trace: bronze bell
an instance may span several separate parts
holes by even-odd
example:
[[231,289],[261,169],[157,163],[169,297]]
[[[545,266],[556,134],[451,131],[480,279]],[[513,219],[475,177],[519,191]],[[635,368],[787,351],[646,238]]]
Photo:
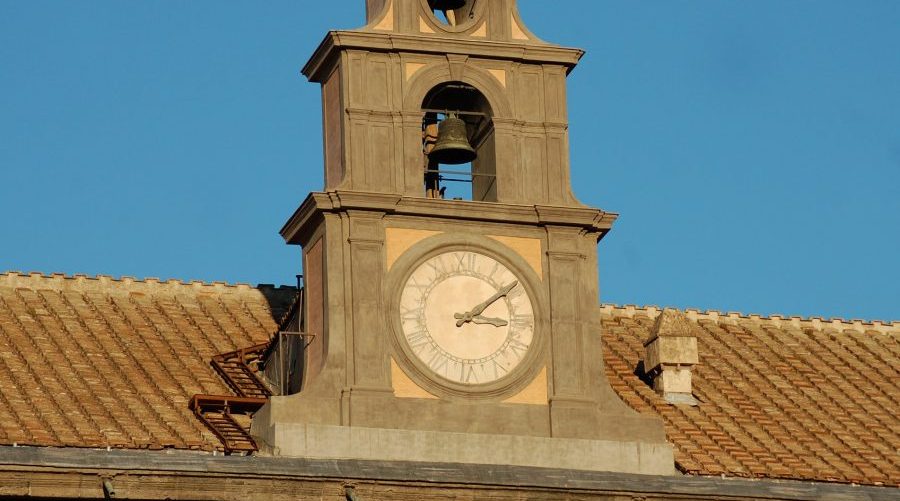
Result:
[[436,10],[447,11],[454,10],[462,7],[466,5],[466,0],[433,0],[429,3],[431,3],[432,8]]
[[429,159],[440,164],[453,165],[469,163],[477,158],[477,153],[468,140],[467,126],[464,120],[451,116],[444,119],[439,126],[438,137],[434,147],[429,154]]

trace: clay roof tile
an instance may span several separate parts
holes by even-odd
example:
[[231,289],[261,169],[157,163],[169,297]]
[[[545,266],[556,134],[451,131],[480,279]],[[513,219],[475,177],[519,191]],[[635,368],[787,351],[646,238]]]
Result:
[[[217,354],[267,341],[277,331],[276,319],[282,316],[297,293],[291,289],[262,291],[249,287],[231,287],[167,280],[122,277],[50,274],[8,272],[0,275],[0,349],[13,355],[0,358],[0,444],[83,447],[215,449],[222,445],[186,406],[193,393],[229,394],[229,390],[210,365],[210,359]],[[214,295],[199,294],[213,289]]]
[[620,398],[640,412],[653,413],[663,417],[670,442],[674,444],[678,468],[685,473],[699,475],[747,476],[900,486],[900,464],[895,456],[900,447],[900,429],[896,425],[896,416],[900,415],[900,399],[895,382],[900,378],[900,324],[887,322],[837,322],[797,317],[750,317],[732,311],[725,316],[710,310],[692,319],[682,314],[678,323],[687,322],[697,338],[705,363],[694,368],[693,389],[701,405],[691,408],[672,407],[634,373],[643,355],[644,340],[652,336],[657,324],[664,325],[680,317],[675,313],[663,313],[660,320],[649,326],[631,321],[632,312],[640,308],[605,305],[600,310],[607,377]]

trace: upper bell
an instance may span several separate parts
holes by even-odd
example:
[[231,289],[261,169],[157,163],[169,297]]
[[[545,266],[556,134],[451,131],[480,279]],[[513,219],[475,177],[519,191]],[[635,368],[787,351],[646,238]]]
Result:
[[466,0],[431,0],[430,3],[433,9],[437,10],[446,11],[454,10],[462,7],[466,5]]
[[469,144],[466,122],[459,118],[451,116],[444,119],[439,126],[438,137],[434,147],[428,155],[430,159],[440,164],[451,165],[463,164],[471,162],[477,158],[477,153],[470,143]]

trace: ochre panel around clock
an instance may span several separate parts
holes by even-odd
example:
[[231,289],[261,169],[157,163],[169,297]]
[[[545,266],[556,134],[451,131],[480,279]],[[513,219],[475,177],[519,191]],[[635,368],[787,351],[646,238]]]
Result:
[[547,370],[545,366],[531,383],[527,387],[517,394],[503,401],[505,403],[528,404],[547,405],[549,399],[547,385],[548,387]]
[[385,241],[386,269],[390,270],[393,265],[396,261],[404,252],[417,243],[427,238],[442,233],[438,231],[414,229],[402,228],[385,228]]
[[[407,250],[417,243],[429,237],[442,233],[438,231],[403,228],[386,228],[385,237],[386,269],[390,270],[398,258]],[[509,236],[489,235],[489,237],[506,245],[524,259],[535,272],[539,279],[543,280],[541,240],[536,238],[514,237]]]
[[541,240],[534,238],[530,238],[503,236],[489,235],[489,237],[502,243],[512,249],[524,259],[535,272],[539,279],[543,280],[542,265]]
[[419,386],[408,377],[399,366],[395,360],[391,357],[391,366],[392,386],[394,391],[394,395],[399,398],[439,399],[435,396]]

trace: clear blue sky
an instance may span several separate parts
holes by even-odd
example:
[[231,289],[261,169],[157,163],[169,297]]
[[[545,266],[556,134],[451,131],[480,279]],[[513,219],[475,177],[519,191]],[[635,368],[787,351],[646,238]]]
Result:
[[[616,228],[600,245],[602,301],[738,311],[900,320],[900,1],[894,0],[659,0],[577,1],[519,0],[524,21],[543,39],[589,51],[570,79],[572,166],[576,194],[586,203],[622,214]],[[285,246],[276,232],[308,192],[322,187],[319,88],[304,82],[298,71],[329,28],[357,28],[364,18],[364,0],[240,1],[0,0],[0,269],[289,284],[299,269],[299,248]]]

